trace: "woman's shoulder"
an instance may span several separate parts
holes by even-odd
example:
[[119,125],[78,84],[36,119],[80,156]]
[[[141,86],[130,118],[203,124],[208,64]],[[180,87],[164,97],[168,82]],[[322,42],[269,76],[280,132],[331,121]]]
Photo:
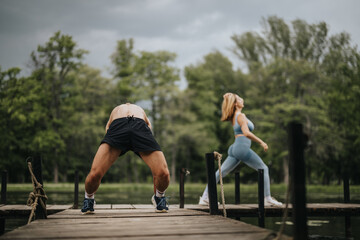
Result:
[[240,125],[241,122],[247,121],[245,120],[247,119],[245,114],[243,113],[237,113],[237,117],[236,118]]
[[246,118],[246,115],[243,113],[237,113],[238,118]]

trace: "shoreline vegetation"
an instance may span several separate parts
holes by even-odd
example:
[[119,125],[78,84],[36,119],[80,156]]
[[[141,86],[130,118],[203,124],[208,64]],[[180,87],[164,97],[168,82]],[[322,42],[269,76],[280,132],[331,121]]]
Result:
[[[102,183],[96,195],[97,204],[124,204],[128,203],[135,204],[143,204],[150,203],[150,198],[153,191],[153,187],[152,183]],[[343,185],[306,185],[307,202],[343,202]],[[45,181],[44,186],[48,199],[47,204],[72,204],[74,197],[74,183],[46,183]],[[7,186],[7,204],[25,204],[29,193],[33,190],[32,183],[27,183],[19,184],[9,183]],[[185,183],[185,204],[196,204],[206,185],[205,183]],[[240,199],[241,203],[257,203],[257,184],[240,184]],[[285,201],[287,186],[284,184],[271,184],[271,194],[281,201]],[[179,183],[174,183],[169,185],[166,194],[170,199],[170,203],[175,204],[179,204]],[[231,204],[235,203],[235,188],[234,183],[225,183],[224,188],[226,203]],[[360,203],[360,185],[350,185],[350,203]],[[84,183],[79,183],[79,203],[81,206],[82,197],[84,190]],[[219,200],[220,198],[220,185],[217,186]]]

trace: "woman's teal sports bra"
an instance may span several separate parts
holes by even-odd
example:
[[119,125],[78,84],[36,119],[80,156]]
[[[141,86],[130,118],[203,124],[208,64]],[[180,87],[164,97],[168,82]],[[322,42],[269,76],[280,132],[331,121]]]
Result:
[[[237,113],[235,117],[235,123],[233,127],[234,131],[235,136],[236,135],[241,134],[243,134],[241,127],[238,123],[237,119],[239,114],[241,113]],[[251,132],[254,130],[254,124],[247,118],[246,118],[248,123],[248,127]]]

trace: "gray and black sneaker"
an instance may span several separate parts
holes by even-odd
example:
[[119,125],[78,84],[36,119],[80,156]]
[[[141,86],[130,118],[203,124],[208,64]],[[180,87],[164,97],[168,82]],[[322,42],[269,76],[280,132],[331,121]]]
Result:
[[153,195],[151,199],[152,202],[155,208],[155,212],[163,213],[167,213],[169,209],[169,205],[166,197],[158,197],[154,195]]
[[93,214],[94,212],[94,207],[95,201],[94,199],[86,198],[85,197],[83,204],[83,206],[81,210],[82,214]]

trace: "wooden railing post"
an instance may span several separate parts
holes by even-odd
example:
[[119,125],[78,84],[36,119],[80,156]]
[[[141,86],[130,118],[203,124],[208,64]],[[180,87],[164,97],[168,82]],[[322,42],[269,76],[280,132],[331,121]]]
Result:
[[[350,203],[350,193],[349,184],[349,180],[348,176],[346,172],[344,172],[343,179],[344,200],[344,203]],[[345,219],[345,236],[348,240],[349,239],[352,237],[351,226],[351,218],[350,216],[346,214]]]
[[7,190],[7,172],[8,171],[4,170],[2,172],[1,192],[1,204],[6,204],[7,198],[6,200]]
[[344,199],[344,203],[349,203],[350,201],[350,196],[349,183],[349,179],[347,174],[345,173],[344,172],[343,179],[343,183]]
[[239,172],[235,172],[235,204],[240,204],[240,177]]
[[207,174],[208,185],[209,203],[209,211],[211,215],[215,215],[218,214],[218,210],[217,193],[216,179],[215,175],[214,158],[214,153],[206,153],[205,158],[206,156]]
[[0,236],[5,233],[5,221],[6,221],[4,216],[0,216]]
[[[31,161],[34,175],[37,180],[42,186],[44,189],[42,174],[42,161],[41,156],[35,156],[33,159],[33,161],[29,160],[27,161]],[[38,204],[35,211],[35,219],[45,219],[47,218],[46,209],[43,209],[42,205],[40,204]],[[44,204],[46,204],[46,200],[44,198],[43,200]]]
[[75,170],[74,181],[74,202],[73,209],[78,209],[78,203],[79,187],[79,174],[78,170]]
[[308,239],[307,219],[306,198],[305,175],[304,148],[304,137],[302,127],[302,125],[298,123],[293,122],[288,125],[289,160],[289,171],[291,179],[291,189],[292,193],[291,195],[293,210],[292,215],[294,225],[293,226],[293,232],[294,240],[299,240]]
[[180,200],[180,204],[179,208],[184,208],[184,203],[185,199],[184,198],[184,181],[185,175],[184,168],[181,168],[180,171],[180,175],[179,188]]
[[191,173],[190,172],[189,170],[185,168],[181,168],[180,171],[180,176],[179,174],[180,178],[179,185],[180,203],[180,207],[179,205],[180,208],[184,208],[185,198],[184,188],[185,180],[185,176],[186,176]]
[[264,198],[264,170],[262,169],[258,169],[258,225],[263,228],[265,227],[265,223]]

